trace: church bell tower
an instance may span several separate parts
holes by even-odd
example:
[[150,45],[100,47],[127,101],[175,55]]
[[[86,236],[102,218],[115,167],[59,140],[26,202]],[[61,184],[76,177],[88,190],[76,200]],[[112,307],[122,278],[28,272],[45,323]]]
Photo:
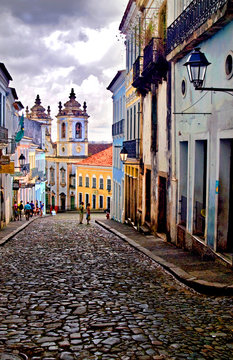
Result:
[[72,87],[69,99],[62,108],[62,104],[59,101],[59,111],[57,115],[57,156],[64,157],[84,157],[88,156],[88,118],[86,102],[85,101],[83,105],[83,109],[81,109],[81,106],[78,101],[75,100],[76,96]]

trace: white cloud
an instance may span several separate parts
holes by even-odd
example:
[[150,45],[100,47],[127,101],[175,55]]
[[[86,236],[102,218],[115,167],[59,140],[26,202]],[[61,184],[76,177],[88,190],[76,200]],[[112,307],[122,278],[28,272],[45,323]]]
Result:
[[124,0],[102,0],[97,8],[95,0],[69,0],[69,7],[64,0],[56,0],[56,7],[53,0],[40,0],[40,6],[30,0],[21,0],[21,6],[16,9],[14,0],[2,0],[0,18],[0,61],[4,63],[14,80],[10,85],[16,88],[20,101],[31,108],[34,104],[35,98],[39,93],[44,107],[51,106],[51,113],[54,118],[58,111],[58,101],[63,103],[68,100],[71,87],[75,89],[77,100],[82,104],[87,101],[89,116],[89,140],[111,140],[112,106],[111,93],[106,88],[118,70],[124,69],[124,49],[123,42],[118,41],[117,35],[119,25],[128,1]]

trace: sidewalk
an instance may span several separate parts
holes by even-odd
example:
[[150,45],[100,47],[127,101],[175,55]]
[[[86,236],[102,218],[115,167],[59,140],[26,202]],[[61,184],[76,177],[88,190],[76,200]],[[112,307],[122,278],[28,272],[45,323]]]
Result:
[[25,216],[22,216],[22,220],[18,221],[12,221],[5,227],[0,230],[0,245],[2,245],[12,238],[15,235],[26,227],[32,222],[38,218],[41,218],[38,216],[33,216],[28,222],[25,218]]
[[203,294],[220,296],[233,295],[233,271],[217,262],[203,260],[199,257],[188,252],[178,248],[174,245],[152,235],[144,235],[138,232],[128,225],[119,223],[113,220],[104,220],[100,221],[96,220],[96,223],[126,241],[132,246],[148,256],[170,273],[181,282],[191,288]]

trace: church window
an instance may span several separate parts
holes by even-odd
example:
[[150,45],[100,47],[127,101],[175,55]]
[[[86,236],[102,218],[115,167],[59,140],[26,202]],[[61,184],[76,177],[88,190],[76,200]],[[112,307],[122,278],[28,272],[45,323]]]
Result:
[[64,187],[66,184],[66,170],[62,167],[60,170],[60,176],[61,182],[60,180],[60,185]]
[[66,124],[63,122],[61,126],[61,138],[65,138],[66,136]]
[[50,185],[54,185],[55,184],[54,169],[53,167],[50,167]]
[[82,126],[80,122],[78,122],[76,123],[75,132],[75,137],[77,138],[81,138],[82,136],[81,132],[82,134]]

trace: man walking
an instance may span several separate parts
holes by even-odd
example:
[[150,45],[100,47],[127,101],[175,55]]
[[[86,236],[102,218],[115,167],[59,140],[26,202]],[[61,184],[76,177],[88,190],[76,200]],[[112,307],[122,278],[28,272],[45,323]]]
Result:
[[80,222],[78,223],[83,224],[84,209],[84,202],[81,202],[80,206],[79,207],[79,214]]
[[25,203],[24,209],[26,220],[29,220],[31,209],[31,207],[28,201],[26,205]]

